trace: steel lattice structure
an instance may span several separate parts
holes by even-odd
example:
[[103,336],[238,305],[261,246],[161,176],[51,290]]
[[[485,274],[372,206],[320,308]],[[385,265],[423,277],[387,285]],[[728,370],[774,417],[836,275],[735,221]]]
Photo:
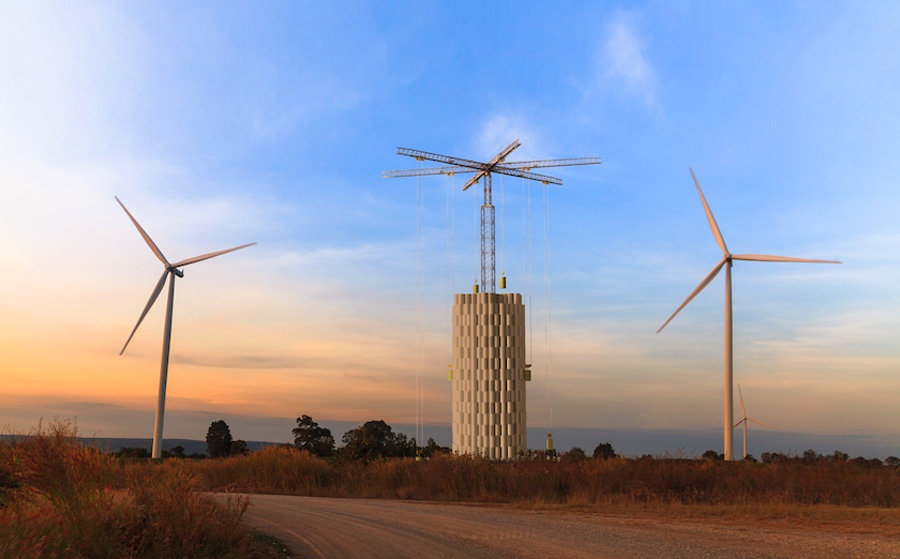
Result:
[[600,157],[592,157],[506,162],[506,157],[521,145],[518,138],[487,162],[482,162],[406,148],[398,148],[397,153],[422,161],[426,160],[444,164],[448,166],[382,172],[382,178],[394,178],[435,175],[452,175],[474,171],[474,175],[464,184],[462,191],[466,190],[483,178],[484,201],[481,210],[481,278],[480,289],[484,292],[496,293],[495,211],[492,201],[492,189],[491,174],[496,173],[536,181],[546,184],[562,185],[562,180],[530,171],[537,168],[601,164]]

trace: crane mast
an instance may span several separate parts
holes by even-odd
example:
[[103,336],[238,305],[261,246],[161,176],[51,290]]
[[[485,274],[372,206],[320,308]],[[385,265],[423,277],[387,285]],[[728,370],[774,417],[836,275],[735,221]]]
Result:
[[475,171],[473,175],[462,187],[463,192],[482,179],[484,201],[481,210],[481,268],[480,289],[484,292],[496,293],[496,232],[495,209],[492,203],[492,172],[536,181],[546,184],[562,185],[562,181],[557,178],[532,172],[536,168],[600,164],[600,157],[594,157],[506,162],[506,157],[521,145],[518,138],[487,162],[482,162],[406,148],[398,148],[397,153],[422,161],[427,160],[445,164],[447,166],[382,172],[382,178],[395,178],[444,174],[449,175]]
[[484,192],[484,202],[481,209],[481,289],[486,292],[491,288],[489,292],[494,293],[496,288],[496,253],[495,248],[496,242],[495,209],[492,203],[492,183],[490,173],[486,173],[483,178]]

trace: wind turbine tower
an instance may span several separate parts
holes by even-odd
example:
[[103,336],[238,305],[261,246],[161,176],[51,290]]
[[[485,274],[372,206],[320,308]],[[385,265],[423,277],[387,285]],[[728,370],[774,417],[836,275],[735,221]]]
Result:
[[537,181],[546,184],[563,184],[560,179],[531,172],[534,168],[600,164],[600,157],[506,162],[506,157],[521,145],[517,139],[487,162],[482,162],[399,147],[397,154],[440,163],[447,166],[384,172],[383,178],[474,173],[462,188],[463,192],[482,180],[484,201],[481,207],[481,260],[480,281],[471,294],[455,294],[452,312],[452,448],[456,453],[482,456],[497,460],[508,460],[527,450],[525,381],[530,380],[530,365],[526,365],[525,307],[520,293],[496,293],[495,222],[495,209],[492,203],[492,172]]
[[738,385],[740,403],[741,407],[742,419],[734,425],[735,429],[743,423],[743,458],[748,457],[748,423],[751,422],[774,429],[778,428],[766,423],[750,418],[747,415],[740,385]]
[[171,340],[175,281],[175,277],[183,277],[184,273],[179,268],[254,245],[255,242],[170,263],[145,231],[120,200],[116,196],[116,200],[131,220],[151,250],[164,266],[164,270],[137,322],[119,354],[122,355],[145,317],[158,298],[167,279],[169,280],[167,303],[165,319],[157,406],[151,455],[155,459],[161,458],[166,391]]
[[728,249],[720,230],[692,169],[690,169],[693,180],[700,197],[712,233],[723,255],[720,260],[700,283],[657,331],[661,332],[675,317],[682,310],[704,289],[711,283],[723,268],[725,269],[724,338],[724,413],[723,427],[724,431],[724,460],[733,460],[733,332],[732,303],[732,268],[734,260],[770,262],[821,263],[838,264],[842,263],[837,261],[755,254],[732,254]]

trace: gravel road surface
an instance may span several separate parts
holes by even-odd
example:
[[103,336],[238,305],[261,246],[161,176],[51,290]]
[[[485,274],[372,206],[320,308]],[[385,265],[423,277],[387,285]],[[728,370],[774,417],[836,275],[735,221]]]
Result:
[[882,534],[840,533],[810,529],[773,528],[737,524],[652,519],[590,513],[528,510],[492,506],[376,500],[336,499],[287,496],[255,495],[244,519],[248,524],[282,539],[299,558],[430,558],[495,558],[688,559],[709,558],[750,559],[821,559],[825,558],[900,559],[900,540],[887,538]]

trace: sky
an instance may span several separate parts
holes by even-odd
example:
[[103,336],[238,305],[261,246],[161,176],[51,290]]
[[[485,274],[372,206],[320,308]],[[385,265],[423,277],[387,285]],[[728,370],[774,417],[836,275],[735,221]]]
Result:
[[253,247],[186,267],[177,283],[165,435],[202,440],[208,422],[226,417],[236,439],[288,441],[297,416],[351,424],[377,419],[445,432],[450,420],[450,306],[453,293],[468,293],[478,273],[477,222],[480,188],[460,191],[466,176],[382,179],[381,172],[429,165],[396,154],[397,146],[485,161],[518,137],[522,145],[507,160],[601,156],[602,165],[546,169],[562,186],[494,176],[498,268],[526,302],[534,379],[528,387],[529,428],[722,433],[723,277],[717,278],[658,335],[657,330],[721,257],[690,175],[693,168],[731,251],[841,260],[843,265],[734,263],[734,382],[742,389],[749,416],[788,432],[826,438],[835,448],[868,440],[872,454],[900,449],[900,219],[900,6],[892,2],[340,2],[152,3],[11,1],[0,4],[0,357],[0,430],[24,433],[54,418],[75,418],[83,435],[150,438],[156,401],[164,304],[157,301],[122,357],[119,352],[163,270],[113,197],[119,197],[171,262],[253,241]]

